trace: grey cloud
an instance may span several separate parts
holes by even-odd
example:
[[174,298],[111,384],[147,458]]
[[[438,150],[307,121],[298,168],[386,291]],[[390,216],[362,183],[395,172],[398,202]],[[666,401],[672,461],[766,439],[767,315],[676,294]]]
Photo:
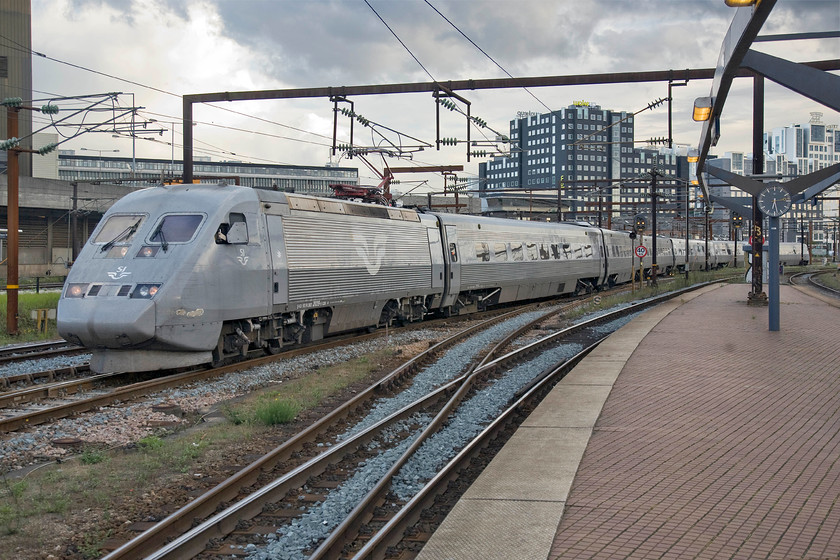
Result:
[[[268,56],[271,66],[269,72],[287,81],[310,83],[327,79],[335,83],[351,83],[429,78],[364,2],[330,1],[235,1],[219,0],[216,5],[225,26],[225,33],[239,43],[256,48]],[[571,9],[564,3],[554,5],[541,1],[501,2],[453,2],[433,1],[434,6],[499,63],[514,75],[519,75],[524,60],[539,52],[554,57],[576,57],[584,51],[597,21],[590,7]],[[421,0],[394,2],[368,0],[375,9],[431,74],[440,79],[499,76],[504,74],[429,6]]]

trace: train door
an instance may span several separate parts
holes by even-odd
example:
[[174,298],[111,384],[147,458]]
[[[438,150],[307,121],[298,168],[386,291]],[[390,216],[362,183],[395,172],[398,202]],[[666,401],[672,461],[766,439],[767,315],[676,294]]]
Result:
[[606,283],[609,276],[608,263],[608,251],[603,231],[599,229],[597,232],[588,234],[593,247],[593,258],[598,262],[599,272],[598,271],[599,277],[596,283],[600,286]]
[[446,307],[453,305],[456,301],[460,290],[460,256],[457,241],[457,230],[455,225],[446,225],[444,228],[443,242],[444,246],[444,259],[449,272],[444,274],[444,290],[445,296],[441,306]]
[[442,289],[444,286],[444,257],[440,235],[440,231],[435,228],[427,228],[427,234],[431,260],[431,287],[434,289]]
[[272,305],[288,304],[288,270],[283,232],[283,224],[281,216],[270,215],[266,215],[266,222],[268,234],[271,271],[271,279]]

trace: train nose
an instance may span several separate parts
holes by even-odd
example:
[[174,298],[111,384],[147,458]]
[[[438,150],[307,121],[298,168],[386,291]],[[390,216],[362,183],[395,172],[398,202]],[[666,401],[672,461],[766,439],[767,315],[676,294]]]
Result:
[[107,305],[93,302],[90,298],[68,299],[62,298],[58,303],[57,324],[59,334],[70,342],[88,347],[127,348],[147,342],[155,336],[155,304],[151,300],[122,298]]

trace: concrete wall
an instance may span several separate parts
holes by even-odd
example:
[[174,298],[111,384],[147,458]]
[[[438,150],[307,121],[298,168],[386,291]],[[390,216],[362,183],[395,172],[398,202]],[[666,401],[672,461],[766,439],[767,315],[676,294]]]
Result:
[[[19,219],[20,223],[19,264],[19,276],[23,284],[31,277],[52,278],[61,281],[66,274],[66,265],[70,260],[70,213],[73,206],[74,191],[73,183],[57,180],[20,177],[19,182]],[[134,189],[120,185],[79,183],[75,187],[78,246],[84,243],[104,212],[117,200]],[[0,227],[7,227],[8,181],[7,175],[0,175]],[[7,255],[6,240],[0,240],[0,279],[5,282],[6,277],[5,259]]]

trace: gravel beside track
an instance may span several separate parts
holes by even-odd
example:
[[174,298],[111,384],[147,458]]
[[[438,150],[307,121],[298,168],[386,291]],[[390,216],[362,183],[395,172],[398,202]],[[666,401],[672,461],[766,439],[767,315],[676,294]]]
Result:
[[0,378],[35,372],[47,371],[85,364],[90,360],[90,354],[81,354],[72,356],[60,356],[30,360],[19,362],[12,362],[0,367]]
[[165,403],[175,403],[185,413],[207,414],[213,405],[264,387],[282,382],[301,373],[336,364],[391,346],[398,346],[442,337],[441,330],[421,329],[330,349],[228,374],[220,378],[195,385],[163,391],[145,401],[102,408],[98,411],[13,433],[0,436],[0,474],[64,457],[73,452],[52,442],[65,438],[77,438],[88,444],[114,448],[130,445],[166,426],[176,427],[187,422],[184,418],[153,411],[153,406]]
[[[507,406],[514,394],[550,366],[575,355],[583,349],[582,344],[564,344],[544,352],[533,360],[514,368],[460,405],[447,425],[423,444],[399,472],[394,480],[392,489],[401,500],[407,501],[472,439]],[[390,448],[370,461],[350,480],[329,494],[323,502],[276,533],[265,535],[266,545],[261,549],[254,545],[243,546],[249,560],[304,560],[306,551],[330,534],[380,479],[387,470],[423,429],[424,424],[395,448]],[[347,437],[409,404],[433,388],[456,377],[487,347],[528,322],[555,309],[551,307],[524,314],[488,329],[447,351],[445,355],[418,374],[410,388],[393,397],[381,400],[367,417],[340,437]],[[595,327],[601,333],[608,333],[618,329],[639,313]]]

